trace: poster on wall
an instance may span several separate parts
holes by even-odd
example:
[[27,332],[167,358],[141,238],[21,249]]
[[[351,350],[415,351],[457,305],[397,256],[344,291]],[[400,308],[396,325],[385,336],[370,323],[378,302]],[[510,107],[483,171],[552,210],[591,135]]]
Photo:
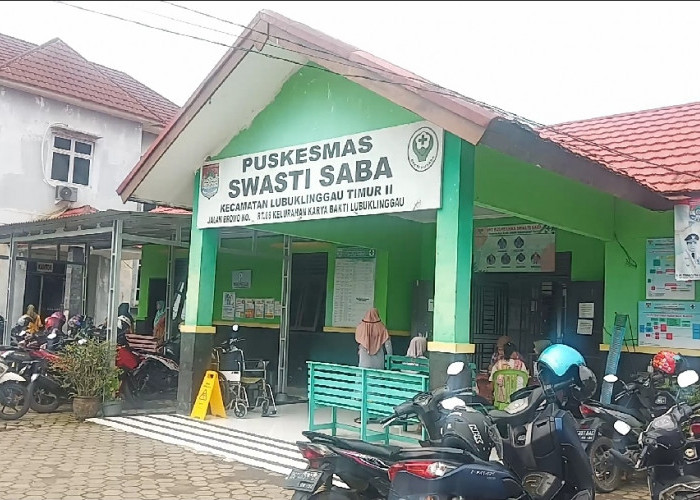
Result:
[[646,249],[646,299],[685,300],[695,300],[695,286],[694,281],[677,281],[675,269],[676,257],[673,238],[656,238],[647,240]]
[[338,248],[336,252],[332,322],[335,327],[356,327],[361,321],[368,309],[372,307],[374,303],[375,269],[376,265],[376,253],[374,249],[355,247]]
[[540,224],[517,225],[474,228],[474,270],[478,272],[553,272],[555,268],[555,257],[556,253],[554,228]]
[[264,299],[264,315],[265,319],[274,319],[275,315],[275,303],[274,299],[270,298],[271,299]]
[[700,349],[700,302],[680,302],[640,301],[639,306],[639,345],[656,346],[662,347]]
[[675,276],[677,281],[688,281],[700,279],[700,199],[692,199],[683,204],[675,205],[674,210],[675,267]]
[[235,314],[237,318],[245,318],[245,303],[244,299],[238,298],[236,300],[236,304],[235,308],[236,308]]
[[236,304],[236,294],[233,292],[223,292],[222,311],[222,315],[221,313],[222,320],[235,320]]
[[250,319],[250,318],[254,318],[255,314],[255,303],[253,299],[245,299],[244,308],[245,306],[244,313],[244,317]]
[[201,229],[215,227],[238,226],[402,212],[440,208],[443,153],[443,130],[427,121],[413,123],[289,147],[239,156],[204,165],[201,169],[197,217],[197,227]]

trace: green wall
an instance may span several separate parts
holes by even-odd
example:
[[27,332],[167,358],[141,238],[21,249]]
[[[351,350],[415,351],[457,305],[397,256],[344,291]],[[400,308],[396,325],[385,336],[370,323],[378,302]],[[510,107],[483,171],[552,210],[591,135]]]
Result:
[[[632,324],[633,335],[637,338],[638,324],[638,302],[646,299],[646,239],[652,238],[674,237],[673,212],[653,212],[628,203],[617,202],[615,212],[617,241],[608,241],[605,246],[605,280],[606,284],[605,303],[605,320],[606,332],[604,336],[605,344],[609,342],[615,313],[629,314]],[[700,287],[696,287],[696,300],[700,300]],[[628,261],[627,252],[636,265],[636,268]]]
[[[150,280],[159,278],[163,279],[167,278],[168,252],[168,247],[160,245],[144,245],[141,250],[141,271],[139,301],[136,320],[142,320],[146,319],[148,315],[149,291]],[[176,258],[188,258],[188,250],[178,248],[175,253]]]

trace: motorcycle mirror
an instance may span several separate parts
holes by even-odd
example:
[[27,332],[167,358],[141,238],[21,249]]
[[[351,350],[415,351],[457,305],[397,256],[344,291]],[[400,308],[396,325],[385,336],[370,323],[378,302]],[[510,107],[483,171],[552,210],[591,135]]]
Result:
[[622,420],[617,420],[614,424],[614,429],[620,434],[624,436],[626,436],[631,430],[631,426],[625,422],[621,421]]
[[447,374],[452,376],[460,374],[463,371],[465,366],[464,362],[461,361],[457,361],[450,364],[447,369]]
[[608,374],[604,376],[603,380],[606,382],[610,383],[614,383],[618,381],[619,380],[617,376],[614,374]]
[[232,329],[233,332],[237,332],[239,329],[239,325],[237,324],[233,324]]
[[677,378],[677,383],[680,388],[685,388],[690,386],[694,384],[700,380],[700,376],[698,374],[695,370],[686,370],[679,374]]
[[50,333],[47,337],[47,339],[48,339],[52,340],[56,338],[57,336],[55,332]]

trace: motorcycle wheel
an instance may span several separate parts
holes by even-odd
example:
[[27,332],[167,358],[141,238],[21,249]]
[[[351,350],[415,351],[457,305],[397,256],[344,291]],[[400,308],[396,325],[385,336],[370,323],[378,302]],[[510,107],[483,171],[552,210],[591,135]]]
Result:
[[26,386],[14,381],[0,383],[0,420],[17,420],[26,414],[30,407],[31,398],[28,390]]
[[61,402],[59,396],[47,389],[38,385],[36,385],[31,396],[30,407],[32,410],[38,413],[51,413],[56,411],[60,405]]
[[593,478],[597,492],[608,493],[616,490],[620,485],[622,477],[622,470],[608,451],[614,447],[614,443],[610,438],[603,436],[599,436],[590,445],[588,449],[588,453],[592,468],[594,473]]

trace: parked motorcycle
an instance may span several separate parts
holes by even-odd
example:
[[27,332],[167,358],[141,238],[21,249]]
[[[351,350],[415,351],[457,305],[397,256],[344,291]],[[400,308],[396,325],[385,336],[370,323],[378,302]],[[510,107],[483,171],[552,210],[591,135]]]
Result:
[[0,420],[17,420],[28,412],[30,405],[30,388],[27,384],[27,380],[22,376],[11,371],[10,367],[0,356]]
[[568,398],[579,400],[589,397],[595,390],[595,376],[585,365],[583,357],[574,348],[556,343],[544,350],[538,359],[539,377],[543,385],[520,391],[505,409],[488,411],[488,427],[490,436],[502,463],[488,462],[473,453],[466,453],[459,459],[455,458],[400,462],[390,466],[391,485],[390,500],[449,499],[467,498],[474,500],[592,500],[595,494],[590,463],[579,442],[574,418],[566,408]]
[[[639,437],[642,448],[637,461],[613,449],[610,453],[623,465],[640,470],[646,470],[649,489],[652,500],[688,500],[700,498],[700,417],[693,414],[700,409],[700,404],[690,405],[684,402],[678,402],[664,414],[653,419]],[[681,390],[698,382],[700,378],[695,370],[688,370],[678,374],[677,383]],[[622,435],[630,434],[631,428],[623,419],[615,422],[615,430]]]
[[[451,378],[457,377],[464,369],[464,362],[454,362],[448,368],[448,384],[427,393],[420,393],[411,399],[394,408],[394,414],[382,421],[382,425],[389,425],[413,416],[418,418],[427,431],[428,439],[420,442],[422,447],[406,448],[373,444],[355,439],[345,439],[317,432],[306,431],[302,434],[310,441],[298,441],[297,445],[302,454],[310,463],[306,470],[294,469],[287,477],[285,487],[294,491],[293,500],[312,500],[327,498],[350,498],[377,499],[386,498],[390,489],[389,468],[395,462],[409,460],[424,460],[464,455],[467,448],[478,456],[488,458],[491,448],[486,432],[484,414],[472,408],[466,408],[464,401],[472,397],[470,389],[452,389],[449,383]],[[340,478],[350,489],[338,488],[333,483],[334,476]]]

